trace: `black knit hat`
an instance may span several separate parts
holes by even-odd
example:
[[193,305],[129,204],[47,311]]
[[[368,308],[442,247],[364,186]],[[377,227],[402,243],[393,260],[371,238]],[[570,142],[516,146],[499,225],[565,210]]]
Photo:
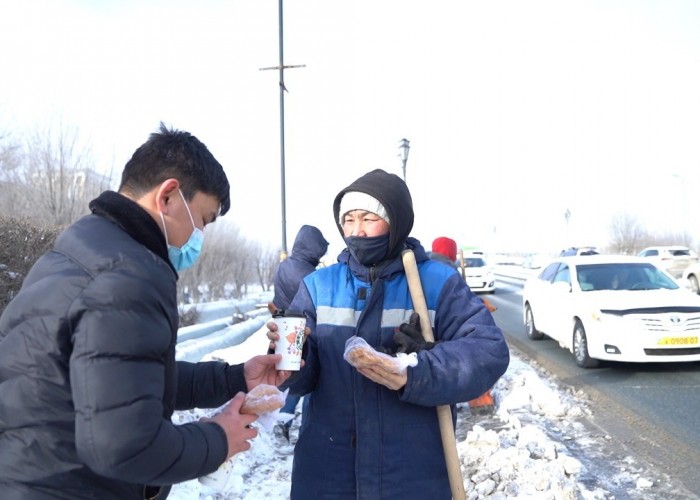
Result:
[[398,176],[387,172],[381,169],[377,169],[365,174],[340,191],[334,200],[333,209],[334,219],[342,237],[344,237],[343,228],[339,221],[341,200],[347,192],[360,192],[365,193],[377,199],[386,210],[390,222],[388,259],[398,256],[403,249],[414,223],[414,215],[411,195],[405,182]]

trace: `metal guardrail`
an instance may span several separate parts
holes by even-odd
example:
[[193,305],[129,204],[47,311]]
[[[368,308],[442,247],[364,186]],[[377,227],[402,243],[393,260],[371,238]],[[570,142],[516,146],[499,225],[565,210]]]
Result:
[[539,268],[525,268],[521,266],[507,265],[493,266],[494,275],[495,274],[498,276],[506,277],[508,278],[526,280],[530,277],[537,274],[542,270]]

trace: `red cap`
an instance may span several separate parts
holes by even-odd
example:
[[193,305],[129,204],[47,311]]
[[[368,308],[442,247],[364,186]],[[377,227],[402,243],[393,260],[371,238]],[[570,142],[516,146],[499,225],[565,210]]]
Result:
[[452,239],[447,237],[438,237],[433,241],[432,246],[432,251],[443,255],[450,259],[450,260],[455,261],[457,256],[457,246],[456,241]]

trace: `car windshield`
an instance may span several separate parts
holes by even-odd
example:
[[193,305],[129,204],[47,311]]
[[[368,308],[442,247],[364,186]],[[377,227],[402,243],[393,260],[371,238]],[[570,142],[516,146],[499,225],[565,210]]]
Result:
[[617,290],[643,290],[666,289],[678,289],[679,285],[652,264],[640,263],[609,263],[605,264],[586,264],[577,266],[577,278],[582,291]]
[[599,253],[595,248],[591,247],[572,247],[567,249],[560,252],[559,256],[566,256],[587,255],[598,255]]
[[467,257],[465,258],[464,259],[464,265],[467,267],[484,267],[486,264],[484,260],[484,259],[476,257]]
[[689,249],[672,249],[668,251],[672,256],[677,257],[682,257],[686,256],[690,258],[691,254]]

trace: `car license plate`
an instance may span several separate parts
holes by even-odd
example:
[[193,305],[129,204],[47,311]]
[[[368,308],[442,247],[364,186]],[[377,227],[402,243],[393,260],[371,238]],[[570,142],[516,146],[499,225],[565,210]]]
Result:
[[692,337],[666,337],[662,338],[657,341],[657,345],[698,345],[698,339],[697,335]]

